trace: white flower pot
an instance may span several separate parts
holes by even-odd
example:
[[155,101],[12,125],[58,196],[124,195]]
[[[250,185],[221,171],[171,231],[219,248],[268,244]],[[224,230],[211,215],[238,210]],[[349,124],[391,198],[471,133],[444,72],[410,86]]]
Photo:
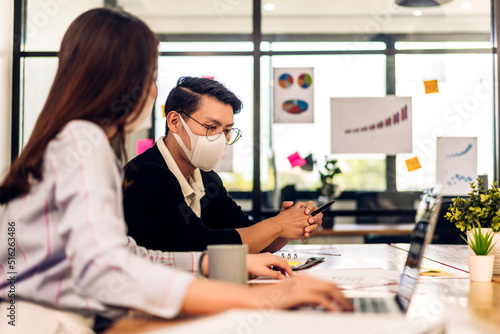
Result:
[[[500,232],[496,232],[493,237],[492,244],[496,244],[495,245],[490,252],[489,255],[493,255],[495,257],[494,261],[493,270],[493,274],[496,275],[500,275]],[[491,228],[481,228],[481,231],[484,236],[487,232],[491,230]],[[468,230],[470,231],[467,231],[467,239],[470,240],[471,238],[472,231]],[[470,247],[469,248],[469,252],[472,256],[474,254]]]
[[471,281],[480,282],[490,282],[492,279],[494,259],[494,256],[490,255],[483,256],[471,255],[466,259],[468,259],[470,278]]

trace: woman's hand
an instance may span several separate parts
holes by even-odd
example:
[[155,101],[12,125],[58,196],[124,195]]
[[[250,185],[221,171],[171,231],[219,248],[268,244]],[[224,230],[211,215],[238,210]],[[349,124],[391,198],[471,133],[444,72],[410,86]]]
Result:
[[278,284],[272,284],[252,288],[251,291],[254,295],[254,300],[252,304],[259,309],[288,309],[303,306],[320,306],[329,311],[353,311],[352,304],[345,298],[340,290],[332,283],[312,278],[306,275],[296,275],[295,277],[289,278]]
[[[247,269],[249,274],[256,276],[269,276],[278,279],[282,279],[286,278],[286,273],[290,276],[294,276],[294,274],[286,259],[273,255],[270,253],[262,253],[260,254],[251,254],[247,255]],[[281,271],[277,271],[270,268],[273,266],[278,267]]]
[[[270,253],[262,253],[258,254],[247,254],[247,270],[250,275],[257,276],[269,276],[278,279],[284,279],[287,273],[290,276],[294,276],[294,274],[286,259],[273,255]],[[202,264],[203,276],[208,276],[208,266],[209,256],[205,255],[202,260]],[[278,267],[280,270],[278,271],[271,269],[272,266]]]
[[247,287],[210,280],[196,280],[188,287],[181,310],[185,313],[194,314],[211,314],[234,308],[256,309],[264,310],[290,309],[302,306],[320,306],[329,311],[352,311],[352,306],[333,283],[315,279],[305,275],[299,275],[286,279],[278,283]]

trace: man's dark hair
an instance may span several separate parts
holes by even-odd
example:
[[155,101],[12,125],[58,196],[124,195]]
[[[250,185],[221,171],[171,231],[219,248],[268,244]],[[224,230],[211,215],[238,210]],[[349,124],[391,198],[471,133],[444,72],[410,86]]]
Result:
[[[189,116],[201,107],[201,100],[203,96],[208,96],[213,98],[220,102],[231,106],[233,110],[233,114],[236,114],[240,112],[243,106],[242,102],[233,92],[228,89],[221,83],[212,79],[207,78],[193,77],[186,76],[179,78],[176,85],[170,92],[165,103],[165,113],[167,114],[171,111],[183,112]],[[168,124],[166,123],[165,135],[169,134]]]

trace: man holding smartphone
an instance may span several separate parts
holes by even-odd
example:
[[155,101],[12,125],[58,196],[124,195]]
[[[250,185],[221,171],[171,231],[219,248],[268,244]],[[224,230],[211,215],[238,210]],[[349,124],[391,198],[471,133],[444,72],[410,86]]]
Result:
[[228,195],[219,176],[212,169],[217,165],[227,145],[235,144],[242,132],[234,127],[233,115],[242,109],[242,102],[222,84],[212,79],[188,77],[181,77],[170,93],[165,104],[166,122],[166,134],[151,148],[128,163],[125,167],[126,188],[124,192],[124,203],[125,219],[129,227],[129,233],[141,246],[166,251],[191,251],[204,250],[208,244],[248,244],[249,253],[280,250],[290,239],[304,239],[312,235],[322,223],[322,214],[310,215],[316,208],[313,202],[303,203],[284,202],[279,215],[257,223],[251,220]]

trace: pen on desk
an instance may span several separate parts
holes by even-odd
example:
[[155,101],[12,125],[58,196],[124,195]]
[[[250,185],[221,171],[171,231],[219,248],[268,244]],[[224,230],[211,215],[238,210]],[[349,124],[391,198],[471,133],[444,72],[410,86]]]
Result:
[[321,212],[325,211],[326,209],[332,205],[335,201],[332,201],[328,203],[319,208],[311,213],[311,216],[314,216]]

